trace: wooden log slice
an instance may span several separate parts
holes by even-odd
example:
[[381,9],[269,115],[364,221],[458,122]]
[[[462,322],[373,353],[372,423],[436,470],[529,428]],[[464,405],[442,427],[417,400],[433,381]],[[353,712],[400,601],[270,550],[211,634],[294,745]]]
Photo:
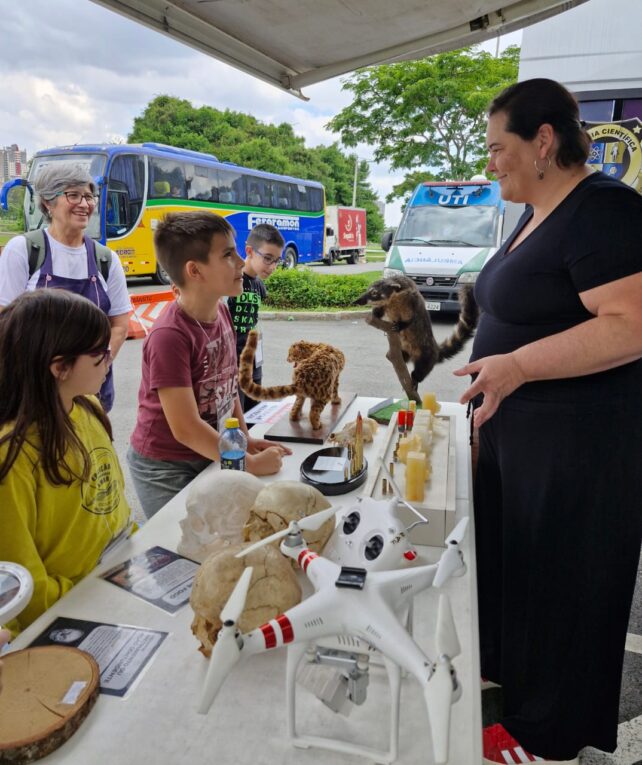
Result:
[[0,694],[0,764],[30,763],[47,755],[59,747],[73,735],[95,704],[99,691],[100,670],[95,660],[86,652],[67,646],[41,646],[8,653],[3,658],[3,690]]

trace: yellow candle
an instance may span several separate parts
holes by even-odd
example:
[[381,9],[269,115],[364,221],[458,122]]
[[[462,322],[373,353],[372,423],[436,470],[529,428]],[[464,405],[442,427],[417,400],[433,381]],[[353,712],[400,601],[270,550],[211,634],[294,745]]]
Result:
[[425,478],[426,462],[425,455],[421,452],[410,451],[407,456],[406,462],[405,481],[405,496],[408,501],[423,502],[425,493]]
[[440,406],[437,401],[435,393],[424,393],[422,397],[422,408],[429,410],[434,414],[435,414],[440,410]]
[[407,455],[411,445],[410,439],[406,437],[402,437],[399,442],[397,449],[397,457],[400,462],[405,463]]

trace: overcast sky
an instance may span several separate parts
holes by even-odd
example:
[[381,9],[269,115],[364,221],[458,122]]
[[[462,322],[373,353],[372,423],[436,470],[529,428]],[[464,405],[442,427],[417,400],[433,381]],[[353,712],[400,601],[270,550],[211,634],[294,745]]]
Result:
[[[0,67],[2,86],[0,104],[0,147],[16,143],[30,155],[38,149],[64,144],[125,140],[133,125],[133,120],[157,94],[167,94],[188,100],[196,106],[206,105],[246,112],[267,123],[289,122],[296,133],[304,137],[308,146],[331,143],[339,138],[325,129],[326,122],[350,101],[338,78],[303,90],[310,99],[307,103],[173,40],[126,19],[87,0],[3,0],[0,19]],[[392,176],[386,167],[371,165],[371,182],[382,200],[403,175]],[[399,205],[387,205],[386,223],[398,223]],[[358,149],[359,157],[371,159],[371,148],[364,146]]]

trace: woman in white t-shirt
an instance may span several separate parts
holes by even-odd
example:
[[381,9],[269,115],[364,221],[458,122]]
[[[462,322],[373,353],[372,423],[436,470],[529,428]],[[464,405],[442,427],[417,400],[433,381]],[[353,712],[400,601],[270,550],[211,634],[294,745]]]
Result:
[[[105,312],[110,320],[112,357],[117,354],[127,335],[128,317],[131,308],[124,272],[118,257],[112,252],[106,279],[98,268],[94,242],[86,234],[87,226],[98,201],[96,185],[92,177],[79,165],[69,162],[51,163],[40,172],[34,182],[39,207],[47,223],[44,235],[44,259],[31,274],[29,260],[31,245],[24,236],[16,236],[8,242],[0,258],[0,310],[23,292],[41,288],[66,289],[89,299]],[[114,396],[113,380],[111,370],[100,392],[100,399],[106,411],[111,409]]]

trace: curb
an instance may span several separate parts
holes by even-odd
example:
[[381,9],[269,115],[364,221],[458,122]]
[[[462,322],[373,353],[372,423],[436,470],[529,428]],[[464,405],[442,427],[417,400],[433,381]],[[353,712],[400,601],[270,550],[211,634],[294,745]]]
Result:
[[260,321],[329,321],[335,321],[355,319],[360,319],[367,316],[371,313],[370,309],[361,311],[316,312],[312,312],[260,311],[259,316]]

